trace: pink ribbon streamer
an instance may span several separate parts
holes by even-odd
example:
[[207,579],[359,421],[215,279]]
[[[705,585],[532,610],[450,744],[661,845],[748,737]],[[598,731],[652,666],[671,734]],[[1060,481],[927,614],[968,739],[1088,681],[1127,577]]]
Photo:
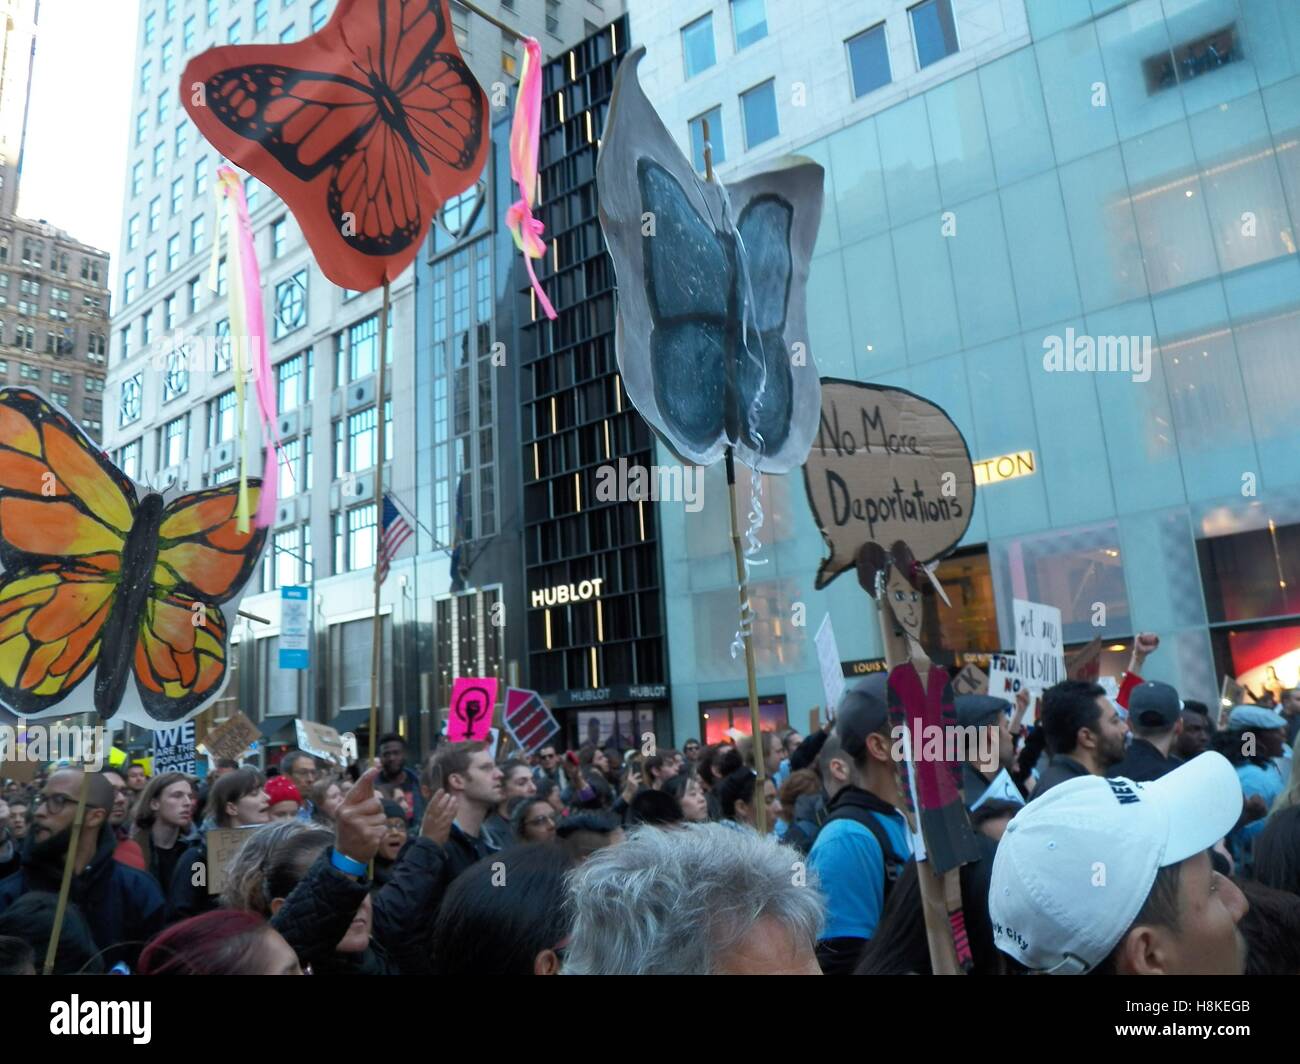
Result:
[[276,399],[267,346],[260,271],[257,261],[253,234],[243,184],[231,167],[221,167],[218,172],[229,196],[233,196],[238,219],[238,234],[230,234],[228,238],[240,240],[239,254],[246,325],[251,343],[255,388],[266,447],[266,451],[259,504],[255,520],[256,527],[268,527],[273,523],[277,501],[279,456],[281,443],[278,437]]
[[557,315],[535,273],[532,260],[545,257],[547,245],[542,236],[544,224],[532,214],[537,183],[542,90],[541,77],[541,50],[538,41],[532,38],[524,38],[524,58],[510,138],[511,175],[520,188],[521,196],[506,212],[506,221],[516,245],[523,253],[529,278],[541,309],[550,320],[556,320]]

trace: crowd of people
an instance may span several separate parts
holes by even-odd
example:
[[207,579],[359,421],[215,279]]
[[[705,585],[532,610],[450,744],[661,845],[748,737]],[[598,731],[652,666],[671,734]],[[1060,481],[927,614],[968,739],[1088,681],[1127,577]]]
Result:
[[[933,971],[918,868],[904,802],[885,674],[877,674],[847,691],[833,720],[806,736],[790,730],[645,753],[588,743],[566,752],[556,743],[498,761],[485,743],[443,743],[414,766],[401,736],[382,736],[373,767],[333,768],[301,750],[288,752],[270,772],[224,760],[203,780],[168,771],[149,778],[142,763],[96,774],[56,764],[30,784],[5,783],[0,808],[0,973],[33,973],[45,960],[80,792],[87,796],[53,971],[67,974],[923,974]],[[1224,718],[1140,673],[1159,640],[1141,635],[1114,703],[1097,683],[1071,679],[1046,690],[1036,706],[973,693],[954,699],[957,725],[989,740],[966,747],[960,785],[981,856],[959,870],[972,973],[1300,974],[1300,774],[1294,754],[1300,723],[1300,690],[1283,692],[1278,705],[1237,705]],[[220,870],[207,868],[215,832],[234,833],[235,846]]]

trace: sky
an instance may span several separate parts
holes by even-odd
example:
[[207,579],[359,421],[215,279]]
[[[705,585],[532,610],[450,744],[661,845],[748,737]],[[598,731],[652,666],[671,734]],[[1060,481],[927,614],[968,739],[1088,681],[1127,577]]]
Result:
[[[139,0],[41,0],[18,211],[21,216],[48,221],[84,242],[118,256],[125,188]],[[115,261],[110,273],[110,288],[116,288],[118,270]]]

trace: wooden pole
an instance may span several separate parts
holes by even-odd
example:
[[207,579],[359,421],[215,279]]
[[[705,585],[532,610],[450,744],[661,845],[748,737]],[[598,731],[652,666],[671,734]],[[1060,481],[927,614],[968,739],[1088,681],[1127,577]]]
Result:
[[[728,445],[725,456],[726,477],[728,489],[731,536],[735,560],[745,657],[753,755],[756,778],[753,804],[756,830],[763,835],[767,830],[765,789],[766,773],[765,758],[766,754],[758,706],[754,652],[745,614],[748,602],[748,590],[739,525],[735,483],[734,450]],[[707,182],[713,183],[714,178],[709,120],[702,120],[703,150]]]
[[89,771],[83,766],[81,783],[57,902],[53,927],[44,961],[42,975],[52,975],[71,887],[84,820],[89,781]]
[[517,40],[524,40],[526,36],[467,0],[461,0],[462,5],[475,14]]
[[378,704],[380,696],[380,676],[382,649],[382,619],[380,613],[380,597],[381,587],[379,554],[382,542],[383,488],[383,471],[385,459],[385,420],[384,416],[389,317],[390,313],[390,284],[386,279],[383,288],[383,300],[379,336],[378,393],[376,403],[377,440],[376,449],[375,502],[376,514],[373,590],[372,655],[370,712],[369,716],[368,769],[376,756],[377,722]]

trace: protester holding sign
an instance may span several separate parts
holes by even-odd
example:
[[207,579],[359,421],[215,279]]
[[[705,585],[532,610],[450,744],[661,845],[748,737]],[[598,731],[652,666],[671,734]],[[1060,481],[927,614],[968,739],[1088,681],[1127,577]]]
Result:
[[[99,774],[91,774],[86,782],[86,803],[84,820],[73,860],[76,869],[69,898],[82,912],[107,967],[121,961],[133,965],[142,943],[164,926],[164,897],[155,878],[113,859],[116,841],[107,819],[115,798],[112,786]],[[50,775],[33,810],[33,823],[20,870],[0,882],[0,913],[28,892],[58,894],[84,774],[78,769],[61,769]]]

